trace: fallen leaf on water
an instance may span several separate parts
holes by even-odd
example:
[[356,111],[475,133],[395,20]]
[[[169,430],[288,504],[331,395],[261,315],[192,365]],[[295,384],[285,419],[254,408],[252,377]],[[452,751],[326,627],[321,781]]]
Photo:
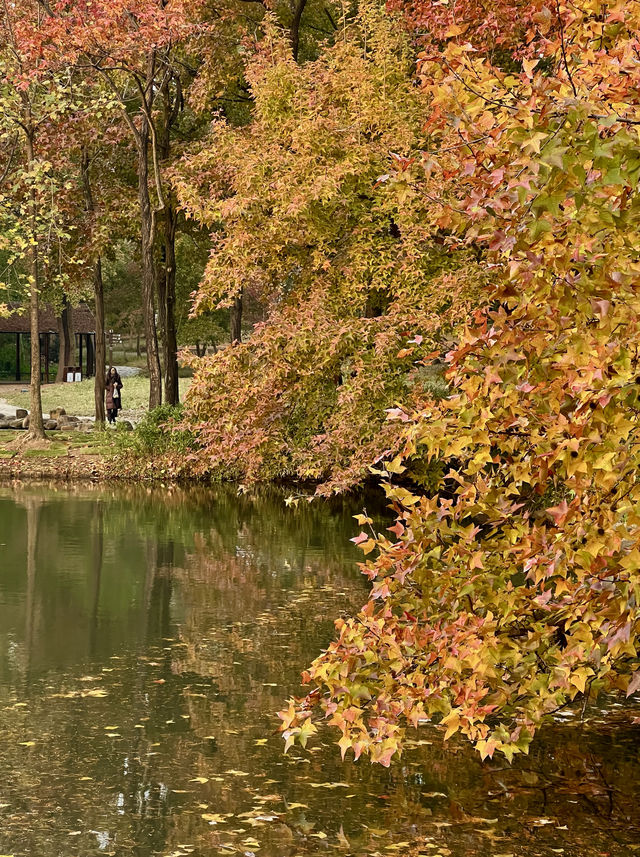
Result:
[[223,773],[233,776],[248,776],[250,775],[246,772],[245,772],[238,770],[231,769],[226,771]]
[[19,746],[30,747],[31,747],[35,746],[36,742],[32,741],[28,741],[24,742],[19,742]]
[[312,833],[311,836],[323,840],[327,838],[327,834],[321,831],[316,833]]
[[201,816],[202,819],[206,821],[210,824],[214,824],[223,823],[226,821],[226,817],[220,814],[214,813],[203,813]]
[[205,784],[209,782],[209,778],[205,777],[196,777],[192,779],[191,778],[190,782]]

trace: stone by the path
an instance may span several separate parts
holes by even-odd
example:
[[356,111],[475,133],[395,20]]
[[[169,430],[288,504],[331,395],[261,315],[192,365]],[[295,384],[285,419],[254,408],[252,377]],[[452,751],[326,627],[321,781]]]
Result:
[[127,378],[134,377],[142,373],[142,369],[135,367],[115,367],[118,372],[122,378]]
[[57,420],[53,419],[50,419],[45,421],[44,426],[45,430],[52,431],[57,430],[58,428],[58,424]]
[[18,419],[23,419],[27,417],[29,412],[25,409],[21,408],[17,408],[16,411],[15,418]]
[[11,421],[10,420],[9,427],[12,429],[18,430],[23,429],[23,419],[16,419]]
[[49,416],[50,420],[56,420],[63,416],[67,416],[65,408],[56,408],[51,410]]

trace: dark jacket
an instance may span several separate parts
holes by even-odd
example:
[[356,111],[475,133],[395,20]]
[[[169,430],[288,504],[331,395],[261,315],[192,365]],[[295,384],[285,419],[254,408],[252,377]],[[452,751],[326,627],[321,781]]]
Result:
[[107,410],[111,410],[115,409],[120,410],[122,409],[122,396],[114,397],[114,390],[122,391],[123,385],[119,375],[115,378],[108,378],[105,386],[106,398],[106,406]]

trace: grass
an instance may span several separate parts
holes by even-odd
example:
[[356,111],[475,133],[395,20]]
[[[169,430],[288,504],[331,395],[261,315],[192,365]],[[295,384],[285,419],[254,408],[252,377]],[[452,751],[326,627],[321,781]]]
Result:
[[[71,453],[74,457],[83,456],[108,456],[116,453],[117,449],[113,432],[73,432],[46,432],[46,436],[52,442],[45,447],[33,449],[26,449],[18,453],[22,458],[44,458],[48,459],[66,457]],[[0,458],[11,458],[16,454],[16,450],[10,444],[18,438],[24,437],[24,432],[7,430],[1,430],[0,435]]]
[[[67,413],[79,416],[94,416],[94,379],[89,379],[78,383],[49,385],[42,386],[43,411],[47,413],[56,408],[64,408]],[[147,410],[149,394],[149,379],[142,375],[123,379],[123,388],[124,418],[130,412],[141,412]],[[26,385],[18,386],[0,387],[0,399],[16,407],[29,408],[30,397]],[[183,396],[191,382],[191,378],[180,378],[180,395]]]

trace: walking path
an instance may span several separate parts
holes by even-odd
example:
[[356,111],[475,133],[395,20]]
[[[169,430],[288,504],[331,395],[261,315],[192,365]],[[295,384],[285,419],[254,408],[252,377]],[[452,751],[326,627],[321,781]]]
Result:
[[[9,404],[4,399],[0,398],[0,414],[4,414],[4,417],[15,418],[16,416],[17,407]],[[44,418],[48,419],[49,415],[47,414],[43,414]]]

